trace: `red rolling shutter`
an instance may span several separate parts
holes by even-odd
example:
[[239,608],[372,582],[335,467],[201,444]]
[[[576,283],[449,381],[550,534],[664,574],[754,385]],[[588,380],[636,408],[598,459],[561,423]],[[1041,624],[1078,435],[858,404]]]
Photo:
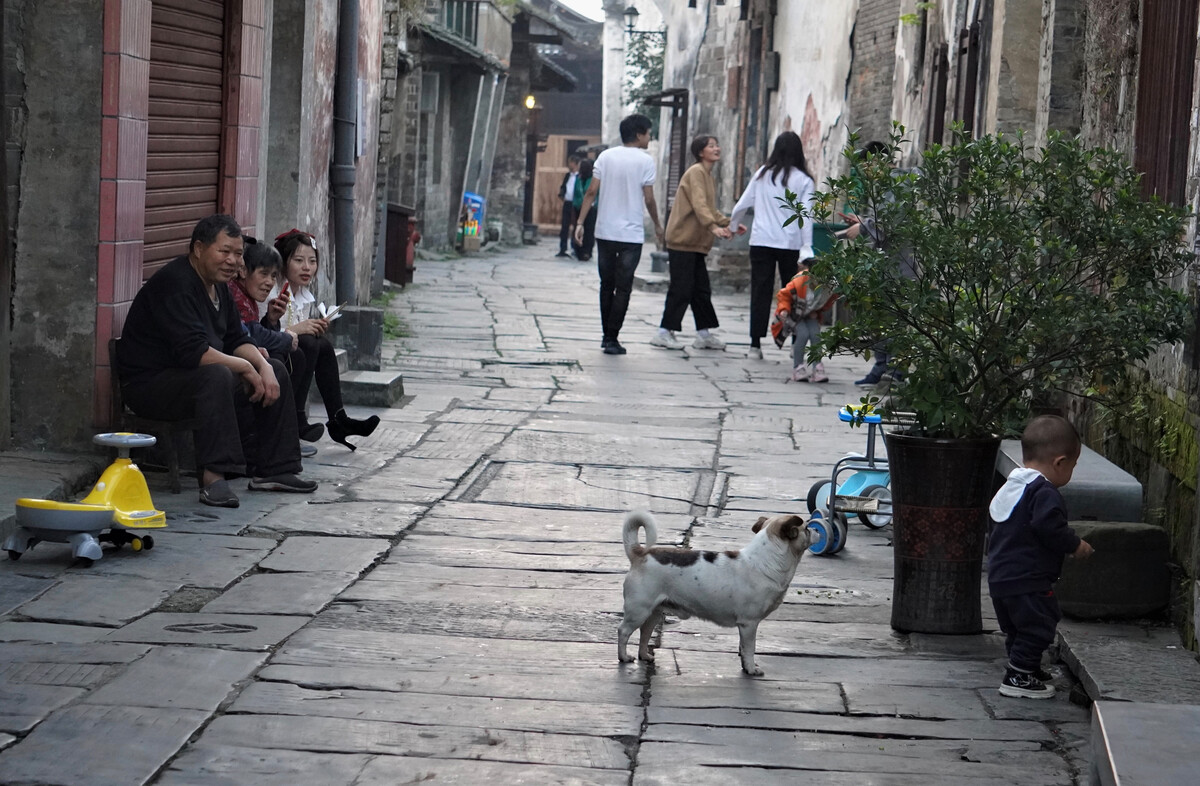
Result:
[[151,56],[149,68],[149,114],[143,276],[147,278],[166,262],[186,251],[196,221],[217,211],[222,129],[223,63],[225,32],[223,0],[153,0],[151,24]]

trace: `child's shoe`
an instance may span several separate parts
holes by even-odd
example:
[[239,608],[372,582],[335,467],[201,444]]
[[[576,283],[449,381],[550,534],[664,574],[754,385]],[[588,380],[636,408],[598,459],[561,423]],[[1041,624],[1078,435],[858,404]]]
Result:
[[791,374],[791,381],[796,382],[809,381],[810,373],[808,366],[805,364],[796,365]]
[[818,362],[813,368],[809,381],[813,383],[825,383],[829,381],[829,379],[825,372],[823,363]]
[[1032,673],[1024,672],[1008,667],[999,689],[1000,694],[1008,697],[1038,699],[1048,699],[1053,697],[1055,690],[1053,686],[1045,683]]

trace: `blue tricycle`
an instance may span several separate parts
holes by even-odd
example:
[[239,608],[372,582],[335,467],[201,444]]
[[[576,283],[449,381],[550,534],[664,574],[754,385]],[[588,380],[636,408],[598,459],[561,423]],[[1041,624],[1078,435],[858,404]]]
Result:
[[[819,555],[837,554],[845,547],[850,518],[856,518],[871,529],[880,529],[892,522],[890,479],[887,459],[875,455],[876,431],[881,422],[881,417],[877,412],[861,416],[861,422],[867,425],[867,446],[865,455],[852,453],[835,463],[829,480],[819,481],[810,488],[807,498],[807,506],[811,516],[808,526],[817,536],[810,546],[810,552]],[[860,417],[848,407],[839,410],[838,417],[843,422],[854,422]],[[837,489],[831,500],[830,489]]]

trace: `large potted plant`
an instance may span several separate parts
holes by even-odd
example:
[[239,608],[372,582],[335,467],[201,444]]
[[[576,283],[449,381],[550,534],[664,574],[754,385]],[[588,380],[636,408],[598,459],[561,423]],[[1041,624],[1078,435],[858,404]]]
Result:
[[885,433],[892,475],[895,569],[892,624],[896,629],[943,633],[972,633],[980,630],[980,585],[983,543],[999,439],[1018,434],[1034,408],[1067,394],[1102,398],[1158,347],[1181,340],[1193,320],[1185,275],[1194,258],[1182,243],[1185,211],[1140,195],[1139,176],[1119,153],[1053,133],[1043,148],[1032,148],[1021,136],[969,138],[956,129],[952,144],[929,146],[910,170],[893,166],[904,151],[903,127],[896,126],[886,149],[871,155],[848,147],[849,175],[828,180],[809,214],[792,199],[798,220],[828,221],[838,207],[865,220],[863,238],[838,245],[815,261],[814,276],[837,288],[853,317],[826,329],[815,353],[866,352],[884,343],[898,373],[879,403],[887,421],[905,423]]

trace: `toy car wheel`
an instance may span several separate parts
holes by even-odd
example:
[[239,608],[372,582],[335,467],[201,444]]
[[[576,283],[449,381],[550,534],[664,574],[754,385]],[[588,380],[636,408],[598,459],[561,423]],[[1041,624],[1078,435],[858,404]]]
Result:
[[877,513],[860,513],[859,517],[865,525],[873,529],[881,529],[892,523],[892,516],[891,493],[888,487],[880,485],[869,485],[862,490],[861,496],[873,498],[879,500],[879,508]]
[[812,517],[806,526],[813,532],[813,537],[808,550],[815,555],[823,555],[829,553],[835,534],[834,529],[827,520],[825,520],[819,511],[814,511]]
[[131,548],[134,552],[140,552],[143,548],[143,540],[137,537],[133,537],[130,542]]
[[846,546],[848,529],[844,518],[833,517],[832,522],[833,526],[834,542],[829,552],[831,554],[836,554],[841,552]]
[[831,480],[822,480],[814,484],[809,491],[806,499],[809,514],[814,514],[824,508],[828,500],[829,492],[829,488],[831,484]]
[[10,560],[15,561],[19,560],[23,553],[15,550],[9,549],[7,553]]
[[147,535],[141,538],[144,550],[149,550],[153,549],[154,545],[154,541],[153,536]]

